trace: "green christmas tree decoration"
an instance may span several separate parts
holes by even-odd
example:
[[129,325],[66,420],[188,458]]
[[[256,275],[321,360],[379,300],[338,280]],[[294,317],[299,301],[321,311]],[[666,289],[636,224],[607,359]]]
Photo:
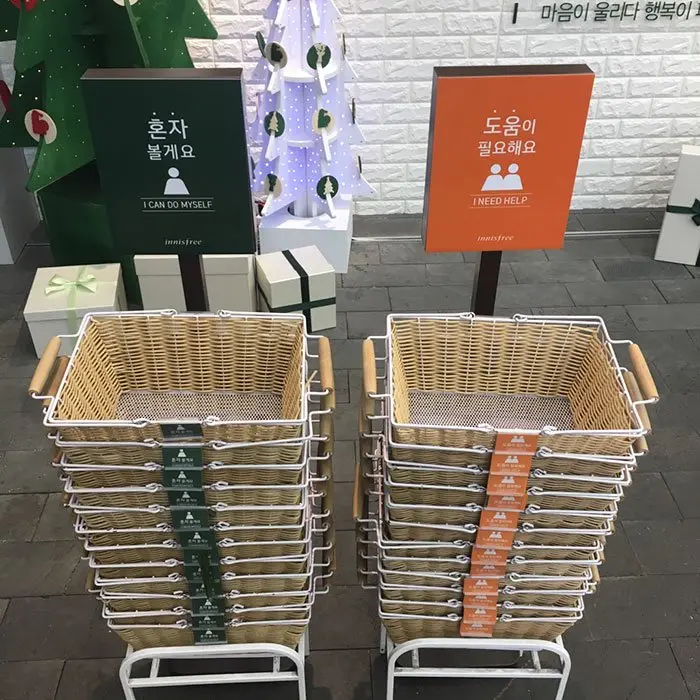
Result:
[[[216,31],[197,0],[0,0],[0,41],[16,40],[14,65],[16,74],[12,92],[0,80],[0,99],[7,109],[0,123],[0,147],[38,147],[27,188],[37,192],[56,263],[61,265],[119,261],[111,236],[94,160],[91,138],[82,96],[80,79],[88,68],[186,68],[194,66],[186,45],[186,38],[216,39]],[[131,261],[121,259],[132,300],[138,296]],[[28,114],[27,123],[39,130],[31,135],[24,124]],[[55,131],[46,127],[55,123]]]

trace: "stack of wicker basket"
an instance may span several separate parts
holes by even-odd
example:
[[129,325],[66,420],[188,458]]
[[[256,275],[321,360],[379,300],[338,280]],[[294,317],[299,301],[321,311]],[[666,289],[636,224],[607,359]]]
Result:
[[328,340],[317,337],[318,355],[310,355],[302,316],[263,314],[176,314],[172,311],[88,315],[82,323],[73,356],[57,358],[61,339],[52,340],[32,380],[31,393],[40,395],[47,384],[44,422],[56,444],[55,464],[64,479],[67,503],[75,516],[75,531],[84,541],[91,571],[89,587],[99,595],[108,625],[134,648],[215,643],[269,642],[295,647],[307,627],[314,595],[325,590],[323,582],[334,568],[331,485],[333,378]]
[[[489,319],[465,315],[389,315],[386,337],[365,340],[363,351],[363,396],[360,421],[361,459],[356,478],[355,515],[358,526],[358,566],[362,582],[379,587],[379,615],[394,644],[425,637],[502,637],[553,640],[582,617],[584,596],[595,590],[607,535],[612,534],[618,505],[639,456],[647,451],[644,435],[650,430],[645,404],[659,399],[640,349],[630,343],[631,372],[621,369],[602,318],[517,316],[512,319]],[[382,345],[378,374],[374,342]],[[377,377],[384,385],[378,393]]]

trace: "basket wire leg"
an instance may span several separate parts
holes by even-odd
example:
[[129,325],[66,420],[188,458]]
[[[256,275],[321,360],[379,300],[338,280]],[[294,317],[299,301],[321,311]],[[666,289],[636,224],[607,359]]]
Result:
[[[396,678],[414,678],[431,677],[454,678],[487,678],[510,679],[529,678],[558,680],[558,685],[555,700],[563,700],[571,668],[571,658],[563,643],[562,638],[558,637],[555,642],[520,639],[490,639],[468,638],[455,639],[429,638],[416,639],[396,646],[387,637],[387,685],[386,700],[394,700],[395,684]],[[467,668],[459,667],[420,667],[418,653],[419,649],[437,649],[514,651],[531,654],[534,668],[502,667]],[[541,668],[539,653],[543,651],[550,652],[558,657],[560,669]],[[398,659],[406,654],[411,654],[412,663],[410,667],[397,667]]]
[[[261,682],[280,682],[284,681],[297,683],[299,700],[306,700],[305,661],[303,637],[298,652],[282,645],[261,643],[228,645],[168,647],[155,647],[135,651],[129,646],[119,672],[120,681],[126,700],[136,700],[134,689],[162,687],[197,686],[219,684],[235,684]],[[246,658],[266,658],[272,660],[272,670],[257,672],[233,672],[175,676],[159,675],[161,659],[203,659],[217,659]],[[147,677],[132,678],[133,666],[142,661],[150,661],[150,671]],[[281,658],[289,659],[294,663],[295,671],[281,671]]]

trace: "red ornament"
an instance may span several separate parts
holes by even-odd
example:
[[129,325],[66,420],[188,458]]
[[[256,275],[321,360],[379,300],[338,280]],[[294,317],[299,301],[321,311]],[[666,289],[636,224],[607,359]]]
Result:
[[20,10],[23,3],[26,10],[33,10],[39,0],[9,0],[13,5]]
[[0,101],[5,109],[7,111],[11,111],[11,92],[5,81],[0,81]]
[[47,121],[43,119],[41,111],[33,110],[31,114],[31,124],[32,132],[38,136],[44,136],[48,133],[49,129],[49,125]]

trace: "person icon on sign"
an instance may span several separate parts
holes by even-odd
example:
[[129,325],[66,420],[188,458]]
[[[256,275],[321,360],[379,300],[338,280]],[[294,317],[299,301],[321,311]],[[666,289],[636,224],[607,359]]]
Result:
[[501,166],[498,164],[493,164],[490,169],[491,174],[486,179],[481,190],[482,192],[489,191],[496,191],[505,189],[504,184],[504,178],[501,174]]
[[503,189],[521,191],[523,190],[523,186],[521,178],[519,174],[519,165],[515,163],[508,165],[508,174],[503,179]]
[[179,170],[172,166],[168,171],[169,178],[166,183],[164,191],[164,195],[189,195],[189,191],[183,180],[179,178]]

